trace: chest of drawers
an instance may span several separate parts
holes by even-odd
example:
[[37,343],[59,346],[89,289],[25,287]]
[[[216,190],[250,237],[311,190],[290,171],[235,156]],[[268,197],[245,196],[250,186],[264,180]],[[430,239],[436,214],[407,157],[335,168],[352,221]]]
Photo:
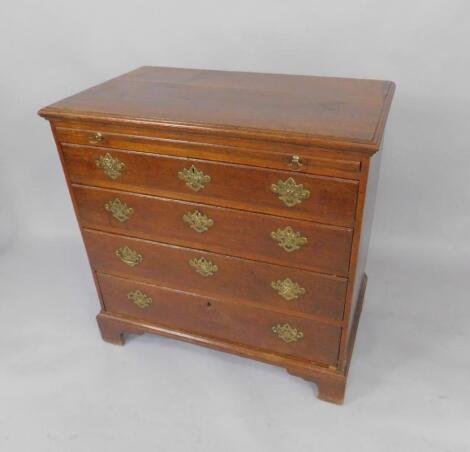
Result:
[[97,288],[102,309],[97,317],[103,340],[122,345],[126,334],[155,333],[278,365],[293,374],[317,383],[319,398],[341,404],[367,280],[364,273],[384,127],[394,90],[392,82],[365,80],[143,67],[40,110],[40,115],[50,121]]

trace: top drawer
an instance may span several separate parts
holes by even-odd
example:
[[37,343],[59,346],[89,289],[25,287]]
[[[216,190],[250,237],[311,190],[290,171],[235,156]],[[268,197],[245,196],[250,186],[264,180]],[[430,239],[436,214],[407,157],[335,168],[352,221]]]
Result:
[[114,188],[134,192],[144,193],[246,210],[269,213],[287,217],[311,220],[329,224],[353,227],[358,183],[354,181],[335,178],[264,169],[232,164],[209,162],[208,161],[102,148],[71,145],[63,145],[65,164],[72,182],[88,185]]
[[161,129],[143,128],[132,126],[101,124],[82,122],[78,123],[55,121],[55,137],[62,144],[90,145],[115,149],[120,149],[181,157],[191,156],[197,159],[246,165],[288,171],[358,180],[361,176],[362,164],[361,158],[356,154],[322,148],[315,148],[282,143],[273,143],[224,137],[223,141],[218,137],[208,134],[201,135]]

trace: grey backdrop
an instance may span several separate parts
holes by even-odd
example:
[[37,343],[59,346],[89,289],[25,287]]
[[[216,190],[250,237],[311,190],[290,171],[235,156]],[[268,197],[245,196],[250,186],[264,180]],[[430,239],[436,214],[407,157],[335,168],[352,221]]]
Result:
[[[2,0],[0,10],[0,451],[154,450],[163,451],[285,451],[289,450],[354,451],[468,451],[470,412],[469,302],[470,160],[469,136],[470,6],[466,0],[232,1],[82,0],[78,2]],[[273,367],[155,337],[138,337],[121,349],[101,342],[94,321],[98,304],[48,124],[36,115],[38,108],[141,65],[149,65],[389,79],[398,84],[387,129],[368,269],[370,280],[344,407],[317,402],[312,385]]]

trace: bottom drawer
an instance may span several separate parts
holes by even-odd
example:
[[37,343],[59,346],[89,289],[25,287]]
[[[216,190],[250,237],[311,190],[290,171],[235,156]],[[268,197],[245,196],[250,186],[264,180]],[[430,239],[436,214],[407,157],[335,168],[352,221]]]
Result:
[[302,318],[215,300],[211,298],[199,296],[157,286],[98,273],[98,278],[105,309],[110,312],[144,320],[175,329],[245,345],[279,354],[316,362],[325,365],[336,365],[341,328]]

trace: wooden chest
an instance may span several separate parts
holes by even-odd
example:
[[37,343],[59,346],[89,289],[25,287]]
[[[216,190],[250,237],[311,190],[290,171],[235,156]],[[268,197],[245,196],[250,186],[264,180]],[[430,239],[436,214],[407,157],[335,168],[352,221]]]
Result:
[[379,150],[395,84],[383,81],[143,67],[40,110],[39,114],[50,121],[91,266],[102,308],[97,317],[103,340],[122,345],[124,333],[155,333],[282,366],[291,373],[317,383],[319,398],[341,404],[366,285],[365,266],[379,164]]

